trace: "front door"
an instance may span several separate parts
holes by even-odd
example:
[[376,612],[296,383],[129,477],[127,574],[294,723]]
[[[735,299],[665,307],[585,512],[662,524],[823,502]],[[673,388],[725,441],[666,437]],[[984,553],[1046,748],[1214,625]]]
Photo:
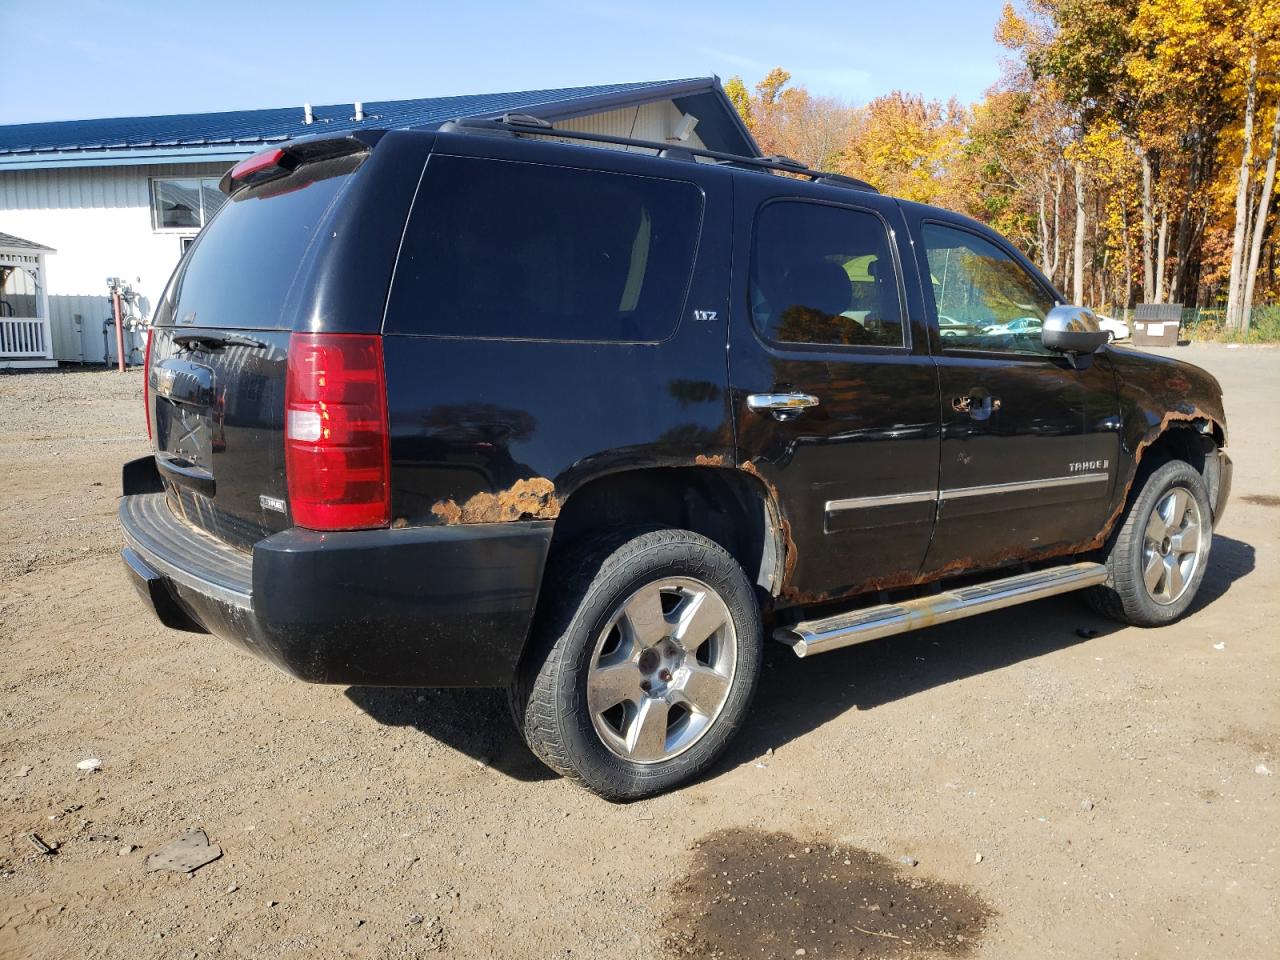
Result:
[[919,299],[907,300],[894,235],[903,226],[896,204],[879,196],[833,187],[813,187],[811,199],[796,199],[795,182],[748,172],[736,177],[735,258],[730,370],[739,461],[774,489],[792,541],[783,597],[798,602],[814,602],[877,586],[914,581],[929,544],[936,502],[938,455],[938,388]]
[[942,432],[938,521],[924,569],[925,576],[992,567],[1021,560],[1079,551],[1102,527],[1116,473],[1120,421],[1113,373],[1105,356],[1084,358],[1077,370],[1066,357],[1042,347],[1040,324],[1055,302],[1054,291],[997,239],[960,224],[925,220],[915,225],[919,263],[934,314],[940,384]]

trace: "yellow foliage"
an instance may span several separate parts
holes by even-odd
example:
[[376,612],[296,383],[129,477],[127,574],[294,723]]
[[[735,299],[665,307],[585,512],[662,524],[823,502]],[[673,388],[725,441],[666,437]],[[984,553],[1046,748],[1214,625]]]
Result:
[[837,160],[840,172],[872,182],[884,191],[906,199],[929,203],[937,203],[943,194],[949,166],[956,154],[964,128],[964,114],[958,104],[943,104],[896,91],[871,102],[860,114],[856,123],[854,138]]
[[[1271,149],[1271,122],[1280,101],[1280,0],[1026,0],[1005,4],[994,27],[995,40],[1011,53],[1001,80],[976,104],[943,103],[898,90],[856,107],[791,84],[791,74],[776,66],[751,89],[735,76],[724,87],[765,153],[779,153],[868,181],[889,195],[958,209],[991,224],[1020,244],[1050,272],[1066,271],[1076,214],[1075,165],[1084,172],[1081,200],[1086,214],[1086,287],[1105,300],[1110,295],[1127,302],[1142,291],[1144,245],[1158,261],[1158,232],[1164,232],[1164,293],[1176,281],[1180,300],[1218,297],[1226,267],[1243,142],[1242,128],[1249,61],[1257,56],[1257,97],[1250,185],[1259,183]],[[1269,224],[1266,232],[1270,263],[1280,261],[1280,224]],[[1275,269],[1258,280],[1262,296],[1280,296]],[[1262,204],[1266,216],[1276,218],[1276,205]]]

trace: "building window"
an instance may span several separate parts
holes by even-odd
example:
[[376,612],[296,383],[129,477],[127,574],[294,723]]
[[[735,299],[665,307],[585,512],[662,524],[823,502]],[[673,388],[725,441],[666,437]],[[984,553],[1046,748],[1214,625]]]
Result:
[[166,179],[156,178],[151,180],[153,226],[155,230],[197,231],[213,216],[226,197],[218,190],[218,178],[198,178]]

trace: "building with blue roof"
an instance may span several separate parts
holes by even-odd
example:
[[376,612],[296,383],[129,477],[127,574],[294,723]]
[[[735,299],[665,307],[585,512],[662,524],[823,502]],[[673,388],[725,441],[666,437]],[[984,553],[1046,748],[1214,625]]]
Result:
[[[114,336],[104,337],[104,322],[111,314],[106,278],[122,277],[134,287],[138,316],[146,317],[187,245],[222,202],[216,183],[230,165],[267,147],[296,137],[370,129],[429,129],[458,117],[496,117],[506,113],[529,114],[571,129],[660,141],[674,140],[735,154],[758,155],[758,149],[715,77],[403,100],[291,107],[168,116],[97,119],[0,126],[0,232],[23,237],[52,250],[45,273],[51,355],[60,361],[114,362]],[[142,337],[135,331],[126,341],[131,360],[139,361]]]

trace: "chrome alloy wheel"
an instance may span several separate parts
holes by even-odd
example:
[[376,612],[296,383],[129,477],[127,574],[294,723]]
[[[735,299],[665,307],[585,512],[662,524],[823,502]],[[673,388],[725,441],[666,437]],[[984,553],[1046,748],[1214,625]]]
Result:
[[1197,572],[1207,546],[1199,504],[1187,489],[1175,486],[1158,501],[1147,523],[1143,543],[1143,576],[1148,593],[1155,602],[1164,605],[1172,604],[1181,597]]
[[713,588],[693,578],[675,577],[644,585],[621,603],[596,641],[587,678],[587,704],[595,731],[609,751],[626,760],[648,764],[669,760],[693,746],[711,727],[727,701],[735,674],[737,646],[735,629],[727,606]]

